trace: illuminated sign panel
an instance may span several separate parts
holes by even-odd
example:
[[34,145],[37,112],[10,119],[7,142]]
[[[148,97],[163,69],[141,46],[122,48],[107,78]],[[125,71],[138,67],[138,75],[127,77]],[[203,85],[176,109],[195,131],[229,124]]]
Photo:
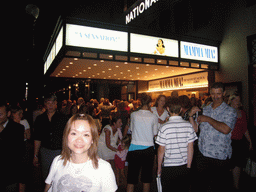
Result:
[[178,57],[178,41],[176,40],[167,39],[163,38],[148,36],[144,35],[136,34],[131,33],[130,38],[130,50],[131,52],[147,54],[152,54],[166,56],[174,57]]
[[146,10],[152,6],[154,2],[155,3],[159,1],[160,0],[139,0],[141,1],[137,1],[129,10],[128,14],[126,16],[126,24],[130,23],[133,20],[141,14]]
[[204,61],[215,62],[217,63],[218,61],[218,49],[217,47],[205,45],[193,43],[181,41],[180,44],[180,52],[181,58],[188,59]]
[[62,27],[55,41],[54,45],[53,45],[49,54],[44,65],[44,74],[46,73],[52,63],[59,52],[63,45],[63,27]]
[[127,52],[128,50],[128,33],[126,32],[117,31],[105,29],[91,27],[76,25],[71,24],[67,24],[66,29],[66,45],[73,46],[82,47],[93,48],[110,50]]
[[208,87],[208,72],[202,72],[204,73],[200,73],[182,76],[164,79],[161,80],[149,81],[149,90],[147,91],[158,91],[171,90],[184,89],[195,88]]

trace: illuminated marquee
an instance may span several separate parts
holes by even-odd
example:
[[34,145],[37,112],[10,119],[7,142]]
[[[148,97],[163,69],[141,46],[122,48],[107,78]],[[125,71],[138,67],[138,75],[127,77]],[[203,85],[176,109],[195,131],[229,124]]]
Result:
[[81,47],[94,48],[112,50],[119,51],[123,51],[127,52],[128,50],[128,34],[127,32],[117,31],[92,27],[76,25],[71,24],[67,24],[66,29],[66,45],[73,46]]
[[130,23],[133,20],[141,14],[146,10],[152,6],[152,4],[157,2],[160,0],[145,0],[140,3],[136,3],[136,4],[140,4],[136,6],[135,4],[135,6],[126,16],[126,24]]
[[193,43],[181,41],[180,44],[180,50],[181,58],[188,59],[205,61],[214,62],[218,63],[218,49],[217,47],[205,45]]
[[208,87],[208,72],[204,72],[195,74],[180,76],[178,77],[168,78],[160,80],[149,81],[149,92],[156,91],[175,90],[182,89],[197,88]]

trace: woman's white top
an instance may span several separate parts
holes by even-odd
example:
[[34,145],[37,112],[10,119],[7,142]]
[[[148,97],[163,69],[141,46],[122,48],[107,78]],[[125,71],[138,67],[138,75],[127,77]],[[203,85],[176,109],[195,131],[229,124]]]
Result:
[[[160,117],[157,111],[157,109],[154,105],[154,107],[151,107],[151,111],[160,119],[163,121],[165,121],[168,116],[169,118],[169,115],[166,109],[164,109],[164,111],[162,115]],[[161,125],[162,124],[158,123],[158,131],[159,129]]]
[[117,190],[116,179],[110,164],[102,159],[97,160],[99,165],[97,170],[94,168],[91,160],[89,160],[85,163],[80,164],[76,164],[68,161],[65,167],[63,164],[64,160],[62,160],[60,155],[56,156],[52,163],[49,174],[45,182],[52,185],[49,191],[56,192],[84,191],[97,192],[113,192]]
[[137,145],[150,146],[154,146],[154,144],[153,139],[156,134],[157,136],[158,126],[158,117],[154,114],[148,110],[138,110],[140,111],[136,111],[131,114],[131,121],[130,126],[132,133],[132,139],[131,144]]
[[113,132],[112,129],[110,125],[106,125],[103,129],[101,134],[99,138],[98,151],[98,153],[99,157],[105,160],[114,160],[114,158],[116,153],[117,152],[113,151],[107,147],[105,138],[106,134],[105,133],[105,129],[108,129],[110,132],[110,145],[115,148],[117,148],[118,134],[118,132],[116,132],[113,136]]

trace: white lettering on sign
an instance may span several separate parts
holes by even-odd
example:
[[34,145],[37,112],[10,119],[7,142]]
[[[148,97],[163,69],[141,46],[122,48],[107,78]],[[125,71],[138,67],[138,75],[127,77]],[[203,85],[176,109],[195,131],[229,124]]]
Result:
[[200,44],[192,43],[181,41],[180,44],[180,51],[181,58],[197,60],[213,62],[218,62],[218,48],[213,46],[204,45]]
[[152,6],[152,4],[157,2],[160,0],[145,0],[139,3],[137,3],[137,7],[135,4],[135,6],[126,16],[126,24],[130,23],[133,20],[141,14],[146,10]]

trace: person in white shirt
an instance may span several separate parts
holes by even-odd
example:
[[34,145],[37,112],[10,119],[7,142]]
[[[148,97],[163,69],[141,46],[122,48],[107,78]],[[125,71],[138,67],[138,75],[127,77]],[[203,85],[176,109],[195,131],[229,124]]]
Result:
[[142,168],[141,175],[141,180],[143,184],[143,191],[145,192],[150,191],[150,184],[152,181],[152,175],[154,160],[154,136],[156,136],[158,128],[158,120],[157,116],[150,111],[150,108],[152,100],[149,95],[143,94],[141,100],[142,106],[140,110],[136,111],[131,114],[131,121],[130,126],[132,134],[132,139],[127,158],[128,158],[128,163],[127,192],[134,192],[134,185],[138,183],[138,178],[140,170]]
[[46,182],[45,192],[50,190],[54,192],[57,191],[67,192],[72,191],[109,192],[113,192],[117,190],[116,180],[112,169],[109,163],[101,159],[97,156],[98,134],[98,130],[96,125],[92,117],[88,115],[84,114],[77,114],[72,117],[69,120],[64,131],[63,142],[63,149],[61,155],[57,156],[54,160],[51,166],[49,174],[45,182]]
[[152,108],[151,106],[151,110],[158,118],[158,129],[159,129],[161,125],[167,121],[169,117],[169,115],[166,109],[165,108],[166,100],[166,96],[164,95],[159,95],[156,100],[155,104]]
[[172,190],[183,191],[189,191],[189,182],[188,177],[189,169],[191,166],[193,155],[193,143],[197,138],[196,134],[191,124],[183,119],[180,115],[181,109],[181,105],[178,98],[169,98],[167,104],[167,108],[171,115],[168,122],[165,123],[160,129],[158,135],[156,139],[156,143],[159,144],[158,153],[158,167],[157,174],[161,176],[161,180],[163,192]]

